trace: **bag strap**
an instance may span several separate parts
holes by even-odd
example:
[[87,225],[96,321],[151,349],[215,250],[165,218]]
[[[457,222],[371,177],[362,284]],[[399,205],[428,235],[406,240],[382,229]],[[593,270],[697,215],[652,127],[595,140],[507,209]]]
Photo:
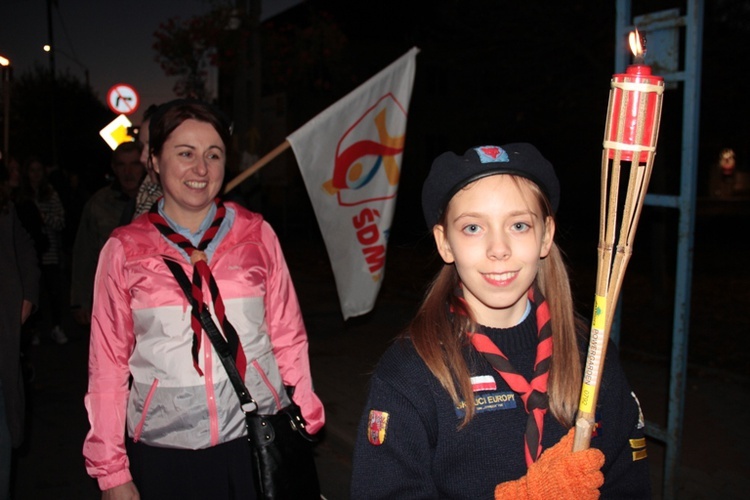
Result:
[[172,273],[193,307],[193,312],[201,310],[199,318],[211,342],[216,350],[240,401],[241,407],[244,413],[251,413],[257,411],[258,405],[250,394],[237,368],[229,346],[219,331],[213,320],[207,306],[200,308],[196,307],[196,301],[191,292],[192,284],[179,263],[167,258],[162,258]]

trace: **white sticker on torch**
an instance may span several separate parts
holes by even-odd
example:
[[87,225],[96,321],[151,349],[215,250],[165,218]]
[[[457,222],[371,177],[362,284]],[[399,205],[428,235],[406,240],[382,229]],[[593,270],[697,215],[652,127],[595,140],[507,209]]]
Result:
[[592,329],[589,347],[589,351],[584,374],[584,384],[591,385],[595,385],[598,378],[600,362],[603,355],[603,349],[604,343],[602,342],[603,336],[603,331],[596,329]]

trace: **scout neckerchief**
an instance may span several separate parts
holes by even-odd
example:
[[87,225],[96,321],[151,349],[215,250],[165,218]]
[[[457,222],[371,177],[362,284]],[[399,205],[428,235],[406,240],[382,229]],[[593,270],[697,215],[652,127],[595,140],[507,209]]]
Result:
[[[528,467],[538,459],[542,449],[541,442],[543,430],[544,417],[548,408],[547,384],[552,352],[552,335],[548,303],[538,288],[532,286],[528,293],[529,300],[536,305],[536,316],[538,335],[538,342],[533,374],[530,383],[515,370],[508,359],[492,341],[484,333],[474,332],[467,333],[473,345],[502,377],[512,390],[520,395],[526,411],[529,415],[525,432],[524,445],[526,462]],[[459,296],[460,300],[465,300]]]
[[[201,344],[202,330],[201,313],[207,306],[203,299],[202,283],[205,281],[208,285],[214,307],[214,311],[235,359],[239,373],[244,374],[246,366],[246,360],[244,351],[239,344],[239,339],[235,329],[228,319],[225,314],[225,308],[216,282],[207,263],[207,256],[204,252],[217,233],[225,217],[226,210],[222,202],[217,197],[216,202],[216,213],[211,224],[196,247],[186,238],[173,230],[158,211],[158,203],[154,203],[148,214],[148,218],[165,237],[185,251],[188,255],[193,266],[192,287],[192,296],[187,297],[192,305],[191,324],[193,332],[192,355],[195,369],[202,377],[203,373],[199,366],[198,355]],[[169,266],[173,272],[183,271],[181,267]]]

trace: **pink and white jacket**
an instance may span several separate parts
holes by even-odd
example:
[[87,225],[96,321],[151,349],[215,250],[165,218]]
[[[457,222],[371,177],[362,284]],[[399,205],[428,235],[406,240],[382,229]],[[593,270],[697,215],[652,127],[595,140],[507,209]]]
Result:
[[[180,286],[164,262],[165,257],[180,263],[189,277],[193,268],[178,248],[159,233],[144,215],[129,225],[115,230],[101,251],[95,280],[89,360],[89,383],[85,401],[91,427],[83,446],[87,472],[97,479],[102,491],[132,480],[122,432],[126,427],[129,438],[154,446],[187,449],[205,448],[245,436],[244,417],[236,394],[207,335],[203,331],[198,361],[205,376],[200,376],[193,365],[192,351],[191,308]],[[306,331],[296,295],[276,234],[260,215],[226,201],[227,216],[222,224],[232,224],[210,257],[209,265],[220,289],[229,321],[234,325],[248,361],[244,381],[262,414],[274,413],[290,402],[283,386],[295,386],[294,399],[301,409],[311,434],[321,429],[325,422],[323,406],[312,387]],[[211,296],[204,282],[204,297]]]

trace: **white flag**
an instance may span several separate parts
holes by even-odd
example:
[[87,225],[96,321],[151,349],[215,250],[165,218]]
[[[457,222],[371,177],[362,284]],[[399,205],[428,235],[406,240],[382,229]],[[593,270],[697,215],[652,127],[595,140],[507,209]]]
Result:
[[372,311],[384,276],[387,241],[395,208],[405,137],[409,104],[415,71],[415,60],[419,49],[415,47],[376,75],[325,110],[287,137],[299,165],[331,262],[344,319]]

